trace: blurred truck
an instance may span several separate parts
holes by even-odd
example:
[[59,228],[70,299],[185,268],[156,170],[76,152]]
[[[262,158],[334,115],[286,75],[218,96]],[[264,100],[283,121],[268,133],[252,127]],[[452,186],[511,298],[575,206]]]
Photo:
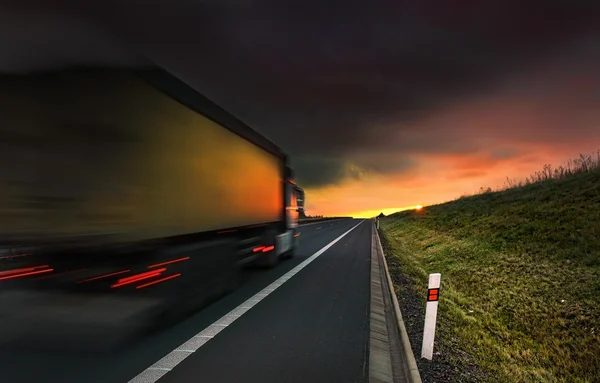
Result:
[[296,186],[296,192],[298,211],[299,215],[299,219],[303,219],[307,218],[305,212],[304,205],[305,207],[305,193],[303,189],[298,186]]
[[[52,331],[60,333],[62,312],[77,316],[76,304],[82,304],[81,313],[95,312],[97,330],[124,322],[123,316],[129,311],[137,323],[152,323],[201,306],[236,287],[241,265],[254,264],[272,267],[282,258],[294,256],[298,241],[298,188],[283,150],[171,74],[156,67],[131,69],[84,67],[0,75],[0,249],[0,290],[4,290],[6,302],[46,302],[42,304],[24,304],[13,322],[21,324],[34,320],[23,331],[47,333],[50,323],[57,323]],[[76,320],[70,317],[71,335]]]

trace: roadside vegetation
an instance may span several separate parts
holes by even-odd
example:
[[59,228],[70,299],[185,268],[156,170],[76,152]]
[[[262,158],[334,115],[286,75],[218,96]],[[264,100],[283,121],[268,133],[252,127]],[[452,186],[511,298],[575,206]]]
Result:
[[[381,233],[394,281],[407,280],[408,284],[397,283],[396,290],[402,307],[403,296],[415,296],[424,308],[428,274],[438,272],[442,274],[436,349],[442,355],[434,355],[434,360],[441,359],[450,365],[448,381],[522,382],[598,382],[600,375],[600,151],[597,156],[583,155],[556,169],[548,165],[522,182],[508,180],[503,191],[482,188],[482,193],[414,211],[404,211],[381,219]],[[421,346],[420,342],[411,341],[418,360]],[[421,314],[414,327],[421,332],[423,319]],[[427,369],[427,361],[420,360],[420,367]]]

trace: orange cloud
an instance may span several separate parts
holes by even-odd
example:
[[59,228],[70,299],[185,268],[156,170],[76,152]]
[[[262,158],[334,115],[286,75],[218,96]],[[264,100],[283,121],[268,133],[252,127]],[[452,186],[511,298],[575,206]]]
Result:
[[[454,199],[462,195],[477,192],[481,187],[501,188],[508,178],[522,179],[541,169],[545,164],[560,165],[582,153],[595,153],[600,147],[600,77],[597,73],[599,50],[596,43],[576,48],[585,53],[570,57],[566,54],[500,84],[494,92],[471,99],[458,99],[408,125],[375,126],[371,129],[385,133],[386,147],[377,153],[378,158],[388,158],[391,163],[382,167],[393,171],[367,175],[360,179],[347,179],[335,186],[307,190],[307,213],[312,214],[334,215],[359,214],[374,214],[389,209],[435,204]],[[393,164],[396,158],[411,166],[397,171]],[[394,152],[394,142],[402,144],[401,149]]]
[[560,165],[581,153],[594,153],[600,146],[600,139],[583,145],[574,145],[568,148],[561,145],[542,147],[532,146],[528,152],[512,158],[502,159],[493,159],[480,155],[448,156],[419,156],[420,168],[419,174],[408,177],[401,175],[391,175],[368,180],[353,180],[334,186],[324,188],[307,190],[306,209],[308,214],[337,215],[352,215],[358,217],[371,217],[383,212],[387,215],[391,212],[414,208],[418,205],[431,205],[455,199],[462,195],[478,192],[481,187],[499,188],[505,185],[507,177],[514,179],[522,179],[541,169],[544,164]]

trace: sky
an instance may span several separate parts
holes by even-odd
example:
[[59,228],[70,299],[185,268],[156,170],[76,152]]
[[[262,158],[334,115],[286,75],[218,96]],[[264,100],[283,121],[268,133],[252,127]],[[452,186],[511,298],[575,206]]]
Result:
[[[150,59],[171,71],[289,152],[299,183],[305,188],[307,214],[370,216],[399,209],[444,202],[476,191],[482,187],[501,188],[507,177],[521,179],[549,163],[555,166],[582,153],[596,153],[600,146],[600,2],[545,0],[525,3],[517,0],[377,1],[366,2],[306,0],[302,2],[242,0],[227,2],[213,0],[61,1],[68,17],[38,0],[24,0],[10,5],[11,11],[0,12],[0,36],[5,56],[0,69],[22,65],[24,60],[42,66],[40,50],[55,53],[54,63],[64,59],[97,60],[101,57],[127,64]],[[49,43],[31,47],[31,34],[43,33]],[[125,53],[133,49],[144,58]],[[20,51],[7,50],[10,44]],[[81,57],[71,57],[75,49]]]

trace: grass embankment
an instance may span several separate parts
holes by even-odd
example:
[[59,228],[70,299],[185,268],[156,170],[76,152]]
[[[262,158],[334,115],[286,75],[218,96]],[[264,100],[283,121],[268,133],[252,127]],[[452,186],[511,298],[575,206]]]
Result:
[[[579,167],[573,172],[544,179],[498,192],[480,194],[416,211],[408,211],[395,214],[382,220],[382,234],[390,250],[387,255],[411,282],[411,289],[425,299],[428,273],[439,272],[443,275],[438,315],[437,350],[443,352],[457,371],[469,369],[468,365],[476,366],[475,381],[527,382],[600,382],[600,172],[597,165],[585,169]],[[420,351],[420,343],[412,347]]]

